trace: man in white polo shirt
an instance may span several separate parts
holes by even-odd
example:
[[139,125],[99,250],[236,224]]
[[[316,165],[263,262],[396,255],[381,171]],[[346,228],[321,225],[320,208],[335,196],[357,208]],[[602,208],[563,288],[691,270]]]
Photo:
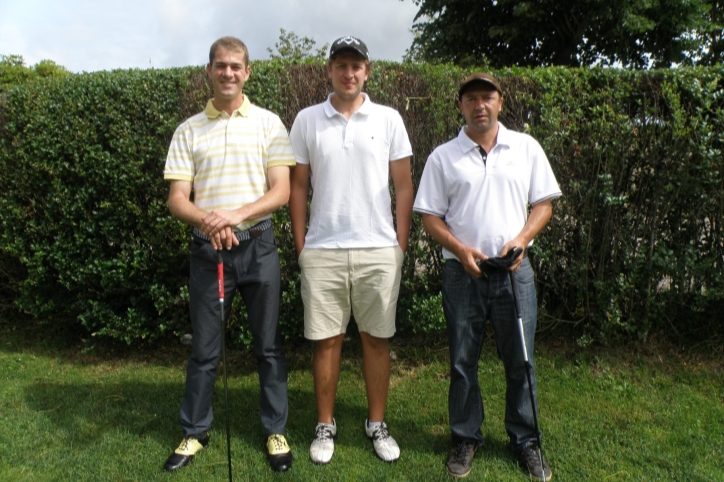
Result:
[[185,439],[166,461],[164,469],[172,471],[187,465],[199,451],[208,445],[210,427],[213,419],[212,400],[222,339],[217,271],[217,251],[222,251],[225,287],[224,312],[228,318],[236,290],[240,292],[246,306],[261,388],[261,421],[266,433],[269,463],[274,471],[287,471],[291,467],[292,454],[285,438],[285,426],[288,414],[287,385],[287,364],[283,351],[278,321],[280,297],[280,266],[270,215],[288,201],[290,168],[295,162],[286,130],[278,116],[252,104],[242,91],[250,72],[248,51],[244,43],[233,37],[222,37],[211,46],[207,74],[212,82],[214,95],[203,112],[191,117],[178,127],[171,142],[163,177],[170,181],[169,208],[173,215],[193,228],[189,281],[190,315],[193,330],[192,351],[187,364],[186,388],[179,416]]
[[[411,146],[402,119],[397,111],[375,103],[361,90],[370,73],[369,53],[364,43],[355,37],[343,37],[332,43],[327,70],[333,89],[326,102],[301,110],[289,133],[297,163],[292,172],[290,207],[293,234],[302,274],[301,291],[305,309],[305,337],[315,341],[313,369],[318,421],[309,454],[314,463],[327,464],[332,458],[337,430],[334,409],[344,335],[352,311],[360,333],[363,347],[363,366],[369,415],[364,427],[378,457],[387,462],[398,460],[400,452],[398,445],[389,433],[384,419],[390,373],[390,358],[387,339],[395,333],[395,313],[400,281],[401,267],[408,240],[412,211],[413,192],[410,167]],[[396,230],[391,210],[390,177],[394,186],[396,203]],[[308,192],[310,176],[313,190],[308,231],[306,229]]]
[[[449,415],[453,446],[446,464],[449,475],[463,478],[470,472],[475,452],[484,443],[481,430],[484,414],[478,379],[478,362],[487,320],[491,320],[495,332],[499,355],[505,367],[507,386],[505,424],[511,448],[522,466],[534,480],[549,480],[552,472],[540,456],[522,348],[509,276],[505,270],[483,276],[477,262],[507,254],[512,247],[527,248],[552,217],[552,200],[562,195],[547,158],[539,144],[528,135],[508,130],[497,120],[503,105],[503,93],[497,80],[488,74],[476,73],[464,80],[459,89],[459,107],[466,123],[456,138],[436,148],[427,160],[413,209],[421,213],[425,231],[441,245],[445,262],[443,272],[443,306],[448,328],[450,359]],[[524,250],[510,268],[514,273],[525,330],[525,340],[532,363],[533,345],[536,322],[536,297],[533,272]],[[532,384],[535,391],[535,376],[532,372]]]

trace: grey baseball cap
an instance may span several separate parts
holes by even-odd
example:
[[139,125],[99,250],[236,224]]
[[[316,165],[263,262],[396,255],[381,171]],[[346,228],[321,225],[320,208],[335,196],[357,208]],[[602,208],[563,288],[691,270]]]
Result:
[[331,46],[329,56],[331,58],[339,52],[346,49],[352,50],[363,56],[366,60],[370,60],[369,52],[366,44],[356,37],[350,36],[345,36],[334,41]]

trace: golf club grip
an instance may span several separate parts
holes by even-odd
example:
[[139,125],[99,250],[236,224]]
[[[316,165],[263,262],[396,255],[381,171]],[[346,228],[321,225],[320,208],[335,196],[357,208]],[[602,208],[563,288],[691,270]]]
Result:
[[224,297],[224,276],[222,251],[217,249],[217,267],[218,281],[219,299],[223,301]]

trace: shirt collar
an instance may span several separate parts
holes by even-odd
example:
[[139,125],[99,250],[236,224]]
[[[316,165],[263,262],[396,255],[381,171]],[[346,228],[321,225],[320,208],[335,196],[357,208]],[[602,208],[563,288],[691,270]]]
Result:
[[[247,118],[251,106],[251,102],[248,97],[249,96],[244,95],[243,104],[233,112],[232,111],[232,115],[240,115]],[[209,119],[215,119],[222,115],[222,111],[216,109],[213,104],[213,99],[210,99],[207,104],[204,110],[205,113]]]
[[[361,94],[365,99],[363,103],[357,111],[355,111],[355,114],[368,115],[370,112],[372,102],[368,94],[362,92]],[[327,98],[323,105],[324,110],[326,115],[330,118],[339,113],[334,107],[331,103],[331,99],[334,94],[330,93]]]
[[[477,149],[478,145],[465,133],[466,126],[463,126],[460,130],[458,136],[458,143],[463,153],[466,153],[471,150]],[[498,132],[496,141],[496,145],[501,145],[510,146],[510,132],[502,123],[498,122]]]

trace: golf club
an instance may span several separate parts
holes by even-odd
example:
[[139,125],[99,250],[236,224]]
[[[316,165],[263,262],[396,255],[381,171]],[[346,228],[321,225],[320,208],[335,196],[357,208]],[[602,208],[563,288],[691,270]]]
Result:
[[532,365],[529,360],[525,340],[525,335],[522,317],[519,302],[516,293],[516,285],[515,276],[513,271],[509,271],[509,275],[516,312],[522,346],[530,397],[536,434],[538,445],[538,449],[541,467],[542,471],[544,466],[543,464],[541,438],[538,421],[537,412],[537,406],[532,386],[531,373]]
[[225,331],[226,333],[224,310],[224,275],[222,250],[217,250],[217,262],[218,284],[220,306],[221,318],[220,322],[221,326],[221,355],[223,367],[224,400],[225,406],[226,437],[227,441],[227,456],[228,464],[229,482],[232,482],[232,471],[230,441],[230,430],[228,400],[227,375],[226,365],[225,342]]

